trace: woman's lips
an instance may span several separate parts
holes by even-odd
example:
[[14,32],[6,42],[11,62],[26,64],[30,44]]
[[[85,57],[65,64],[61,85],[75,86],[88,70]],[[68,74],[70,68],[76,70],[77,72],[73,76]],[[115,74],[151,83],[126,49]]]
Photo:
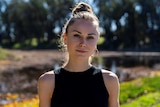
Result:
[[88,51],[82,50],[77,50],[77,52],[84,53]]

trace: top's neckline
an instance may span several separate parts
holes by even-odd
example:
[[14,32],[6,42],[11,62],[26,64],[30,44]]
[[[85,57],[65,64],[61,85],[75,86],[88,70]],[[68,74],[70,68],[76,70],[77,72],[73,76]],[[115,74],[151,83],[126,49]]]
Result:
[[63,73],[72,74],[76,74],[74,75],[78,74],[77,75],[89,74],[93,73],[93,72],[95,68],[96,67],[92,66],[86,70],[78,72],[71,71],[64,69],[66,68],[61,68],[61,70]]

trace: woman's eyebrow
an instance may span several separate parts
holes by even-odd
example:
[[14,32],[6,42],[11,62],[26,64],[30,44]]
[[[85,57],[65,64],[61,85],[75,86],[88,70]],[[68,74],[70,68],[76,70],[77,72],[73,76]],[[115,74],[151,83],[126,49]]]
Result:
[[[78,33],[81,34],[83,34],[81,32],[77,30],[73,30],[73,31]],[[97,35],[94,33],[90,33],[87,35]]]
[[82,34],[80,31],[74,30],[72,31]]

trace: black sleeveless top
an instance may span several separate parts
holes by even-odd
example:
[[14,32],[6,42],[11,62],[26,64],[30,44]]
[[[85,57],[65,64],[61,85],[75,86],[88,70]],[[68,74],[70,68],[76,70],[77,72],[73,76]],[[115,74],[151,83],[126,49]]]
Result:
[[63,68],[61,68],[57,70],[53,71],[55,72],[55,88],[52,96],[51,103],[51,107],[108,107],[108,99],[109,95],[104,83],[101,70],[96,68],[96,67],[93,66],[87,70],[83,72],[72,72],[68,71]]

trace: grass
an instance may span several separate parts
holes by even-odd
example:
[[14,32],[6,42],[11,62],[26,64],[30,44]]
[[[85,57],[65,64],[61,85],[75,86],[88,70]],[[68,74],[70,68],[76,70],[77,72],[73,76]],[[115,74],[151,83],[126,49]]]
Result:
[[3,60],[13,59],[17,60],[21,59],[21,57],[17,55],[15,55],[6,50],[7,49],[0,48],[0,61]]
[[150,94],[143,95],[139,97],[135,100],[132,101],[132,102],[125,104],[121,105],[121,107],[160,107],[160,92],[154,92],[152,93],[148,93]]
[[120,88],[121,88],[120,91],[120,101],[121,107],[160,107],[160,84],[159,86],[160,80],[160,76],[156,76],[154,77],[149,77],[141,78],[128,82],[121,83]]
[[9,53],[5,50],[1,48],[0,49],[0,60],[6,60],[8,57]]

